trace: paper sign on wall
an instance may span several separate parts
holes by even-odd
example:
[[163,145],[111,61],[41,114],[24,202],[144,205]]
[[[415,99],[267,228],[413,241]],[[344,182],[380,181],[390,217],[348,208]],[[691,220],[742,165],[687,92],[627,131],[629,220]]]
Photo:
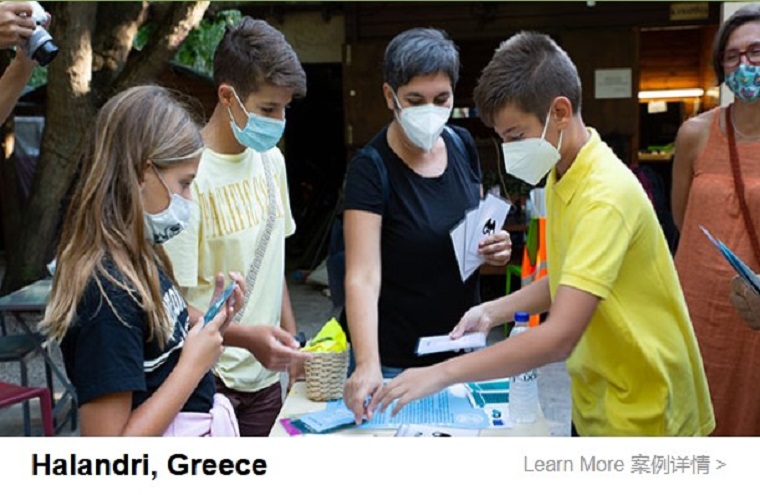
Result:
[[629,68],[621,68],[619,69],[599,69],[595,70],[595,99],[609,99],[632,98],[632,70]]

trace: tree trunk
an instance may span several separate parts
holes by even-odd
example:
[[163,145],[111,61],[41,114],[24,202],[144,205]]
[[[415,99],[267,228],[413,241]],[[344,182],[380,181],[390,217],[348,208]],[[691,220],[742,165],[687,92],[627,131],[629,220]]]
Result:
[[[57,2],[51,9],[52,18],[51,33],[60,48],[59,56],[50,64],[47,92],[46,122],[37,170],[29,199],[21,210],[21,229],[14,249],[9,252],[7,267],[0,294],[5,294],[45,276],[45,266],[53,257],[60,224],[65,214],[66,198],[77,172],[82,149],[98,109],[106,99],[116,92],[157,78],[191,30],[197,26],[208,6],[208,2],[173,3],[158,23],[156,30],[147,46],[136,56],[127,60],[134,31],[143,17],[143,4],[118,6],[114,4],[103,5],[95,2]],[[107,33],[95,32],[96,19],[98,27],[106,26]],[[102,22],[103,14],[114,16],[109,22]],[[93,73],[94,63],[99,70],[97,75]]]
[[[21,207],[21,195],[15,161],[12,151],[14,146],[14,134],[13,113],[0,127],[0,143],[1,147],[0,154],[0,218],[2,218],[2,229],[3,243],[6,254],[6,258],[13,249],[19,230],[20,219],[18,213]],[[0,55],[0,73],[4,72],[9,63],[8,51],[3,51]]]

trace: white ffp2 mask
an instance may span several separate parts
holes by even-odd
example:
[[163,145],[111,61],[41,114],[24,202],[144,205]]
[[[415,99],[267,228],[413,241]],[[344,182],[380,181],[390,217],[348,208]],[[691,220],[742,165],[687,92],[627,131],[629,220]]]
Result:
[[505,169],[507,173],[532,185],[536,185],[557,163],[560,159],[560,152],[562,141],[562,131],[560,131],[557,149],[545,139],[551,113],[547,116],[544,128],[540,138],[529,138],[508,143],[503,143],[502,147]]
[[407,137],[413,144],[427,152],[431,150],[440,136],[451,114],[452,107],[444,107],[432,104],[402,108],[394,92],[394,98],[399,109],[399,122]]

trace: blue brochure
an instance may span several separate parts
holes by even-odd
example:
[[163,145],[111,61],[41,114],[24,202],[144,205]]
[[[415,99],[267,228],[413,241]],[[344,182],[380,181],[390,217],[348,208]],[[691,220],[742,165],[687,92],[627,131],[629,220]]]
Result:
[[707,229],[700,225],[700,228],[708,238],[719,250],[730,264],[745,282],[759,294],[760,294],[760,278],[737,256],[721,241],[713,237]]
[[[472,407],[466,393],[455,393],[450,388],[436,394],[409,403],[394,417],[390,416],[395,402],[388,407],[385,412],[381,413],[377,409],[371,421],[365,421],[357,428],[368,429],[383,429],[390,428],[395,429],[404,424],[414,424],[435,425],[474,429],[482,429],[490,426],[488,415],[481,410]],[[300,426],[305,426],[308,431],[315,433],[323,433],[331,431],[342,426],[353,425],[355,417],[342,400],[327,402],[326,408],[321,411],[299,415],[296,419]]]

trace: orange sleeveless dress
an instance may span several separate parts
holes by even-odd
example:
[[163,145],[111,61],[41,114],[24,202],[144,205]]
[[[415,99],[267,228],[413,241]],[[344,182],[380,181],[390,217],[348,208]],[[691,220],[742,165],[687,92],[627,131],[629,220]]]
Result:
[[[719,125],[720,112],[725,115],[725,108],[714,110],[707,144],[695,161],[691,188],[689,194],[675,262],[703,359],[717,424],[713,435],[724,436],[731,435],[760,436],[760,331],[754,331],[745,324],[729,300],[730,280],[736,273],[701,231],[699,225],[706,227],[713,235],[721,240],[756,272],[760,272],[760,267],[754,255],[737,198],[733,179],[727,137]],[[747,143],[737,142],[741,173],[745,184],[745,195],[755,231],[760,235],[760,142]]]

